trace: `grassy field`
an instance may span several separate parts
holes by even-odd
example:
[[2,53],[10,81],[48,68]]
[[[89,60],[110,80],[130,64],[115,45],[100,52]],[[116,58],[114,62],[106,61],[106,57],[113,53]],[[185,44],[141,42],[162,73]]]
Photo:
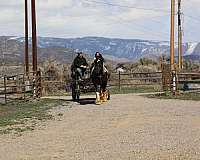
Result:
[[57,106],[62,105],[63,102],[58,100],[40,99],[42,100],[26,101],[27,102],[21,101],[15,101],[5,104],[0,104],[0,134],[4,134],[14,132],[14,133],[18,133],[23,132],[29,130],[33,130],[36,123],[37,122],[39,121],[52,119],[53,117],[48,111],[52,108]]
[[194,92],[192,93],[182,93],[175,95],[174,95],[170,93],[163,93],[159,94],[149,95],[146,97],[152,98],[167,99],[176,99],[185,100],[189,100],[200,101],[200,93],[196,92],[194,94]]
[[160,91],[160,90],[159,86],[122,86],[120,91],[119,88],[120,87],[115,86],[116,87],[111,87],[110,89],[110,93],[113,94],[121,94],[136,93],[143,93],[156,92]]
[[[137,93],[142,93],[157,92],[161,91],[161,90],[160,86],[122,86],[120,91],[118,86],[111,86],[113,87],[109,87],[109,90],[111,94],[120,94]],[[59,91],[57,92],[48,93],[48,96],[71,96],[71,92]],[[92,95],[96,93],[93,92],[90,92],[86,93],[81,93],[83,96],[83,94],[88,95]]]

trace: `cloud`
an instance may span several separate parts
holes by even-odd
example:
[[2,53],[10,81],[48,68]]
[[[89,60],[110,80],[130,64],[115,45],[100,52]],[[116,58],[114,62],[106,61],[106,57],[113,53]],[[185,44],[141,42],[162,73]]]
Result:
[[[122,0],[124,1],[118,0],[36,0],[37,12],[37,23],[38,33],[40,36],[67,37],[98,36],[126,38],[158,39],[165,40],[169,40],[170,8],[170,0]],[[23,1],[9,0],[0,0],[0,7],[1,11],[0,18],[0,33],[6,35],[23,35],[24,31],[24,10]],[[185,16],[184,29],[190,31],[185,33],[185,40],[193,41],[199,40],[198,26],[200,21]],[[198,8],[200,4],[200,0],[192,0],[188,1],[183,2],[184,15],[191,15],[198,19],[200,12]],[[196,32],[196,34],[192,34],[191,32]]]

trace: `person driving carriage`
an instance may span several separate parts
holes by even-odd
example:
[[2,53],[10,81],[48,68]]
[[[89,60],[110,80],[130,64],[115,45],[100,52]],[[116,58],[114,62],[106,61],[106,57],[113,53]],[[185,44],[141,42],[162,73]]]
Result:
[[80,77],[81,80],[82,78],[83,77],[87,67],[88,67],[88,64],[85,58],[86,57],[84,57],[82,52],[78,52],[77,54],[78,54],[74,60],[72,65],[72,69],[76,69],[76,70],[78,73]]

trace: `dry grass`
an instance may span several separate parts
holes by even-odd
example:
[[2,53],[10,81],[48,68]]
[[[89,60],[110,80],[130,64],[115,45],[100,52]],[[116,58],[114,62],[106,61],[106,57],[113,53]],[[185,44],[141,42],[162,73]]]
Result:
[[48,112],[51,108],[58,106],[62,104],[62,101],[57,100],[41,99],[43,100],[25,101],[27,102],[21,101],[15,101],[4,105],[0,105],[0,134],[10,133],[14,131],[15,132],[23,132],[27,130],[32,130],[34,129],[34,125],[36,121],[41,121],[51,119],[54,117]]

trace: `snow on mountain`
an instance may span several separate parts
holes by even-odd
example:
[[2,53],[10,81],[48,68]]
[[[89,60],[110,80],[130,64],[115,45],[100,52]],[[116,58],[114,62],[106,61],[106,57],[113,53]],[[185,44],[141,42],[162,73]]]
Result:
[[[102,52],[105,55],[110,59],[122,60],[123,61],[127,60],[131,61],[139,59],[143,57],[157,57],[163,55],[169,55],[170,51],[170,43],[167,41],[153,41],[149,40],[131,39],[103,38],[105,37],[94,37],[72,38],[62,38],[42,37],[38,37],[38,47],[43,49],[48,48],[56,47],[67,48],[71,48],[75,51],[82,51],[92,56],[94,55],[96,51]],[[197,56],[199,55],[200,57],[200,43],[186,43],[184,44],[183,45],[183,55],[188,56],[193,55]],[[24,38],[22,37],[9,37],[10,40],[15,40],[19,42],[20,43],[24,43]],[[175,47],[175,55],[177,55],[178,47],[176,42]],[[29,42],[31,45],[31,38]],[[59,53],[54,53],[57,54]]]
[[158,42],[158,45],[163,46],[169,46],[171,44],[168,42]]
[[195,42],[197,43],[187,43],[188,48],[185,54],[183,55],[189,55],[193,54],[194,51],[199,43]]
[[21,37],[11,37],[7,40],[16,40],[20,38]]

